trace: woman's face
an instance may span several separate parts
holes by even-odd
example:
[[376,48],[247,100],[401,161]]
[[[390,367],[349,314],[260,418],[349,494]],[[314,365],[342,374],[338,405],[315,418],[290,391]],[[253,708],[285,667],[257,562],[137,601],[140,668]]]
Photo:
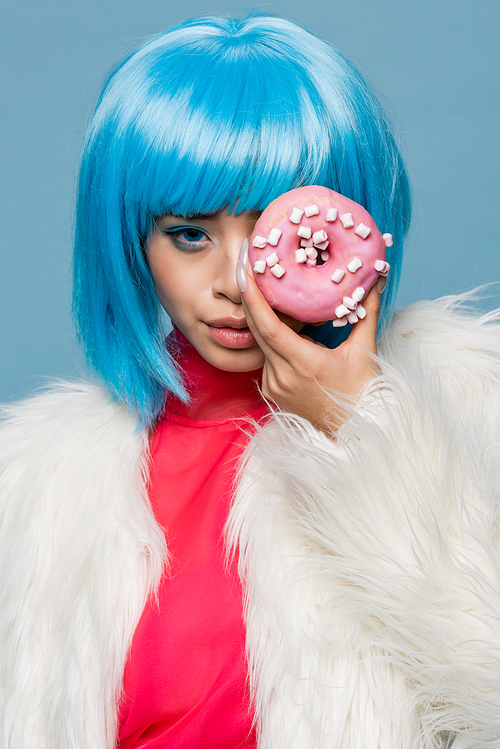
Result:
[[[252,371],[263,366],[264,357],[246,323],[242,305],[241,295],[235,280],[235,268],[243,238],[249,238],[258,217],[258,213],[243,213],[236,216],[223,210],[214,215],[188,219],[177,216],[165,216],[156,219],[147,246],[147,258],[159,300],[173,322],[203,357],[207,361],[218,368],[227,371]],[[302,324],[280,314],[281,319],[298,331]]]

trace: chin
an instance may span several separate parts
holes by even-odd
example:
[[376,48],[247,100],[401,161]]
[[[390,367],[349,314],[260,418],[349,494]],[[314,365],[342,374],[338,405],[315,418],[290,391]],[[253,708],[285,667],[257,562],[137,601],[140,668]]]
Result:
[[232,372],[246,372],[256,370],[262,368],[264,364],[264,356],[261,350],[256,345],[245,349],[224,349],[220,347],[221,350],[206,352],[200,351],[200,354],[211,364],[215,367],[224,371]]

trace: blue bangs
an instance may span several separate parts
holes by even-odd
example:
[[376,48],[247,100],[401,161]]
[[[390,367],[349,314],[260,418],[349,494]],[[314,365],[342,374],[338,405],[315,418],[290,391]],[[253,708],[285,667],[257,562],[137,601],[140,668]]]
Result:
[[[270,80],[265,74],[266,60],[248,60],[241,54],[238,59],[214,61],[208,57],[196,60],[195,71],[169,71],[169,89],[176,92],[167,98],[164,91],[153,88],[133,125],[126,147],[128,164],[126,192],[147,215],[213,213],[224,207],[236,212],[264,209],[272,200],[293,187],[311,183],[328,159],[329,141],[325,130],[311,105],[309,92],[305,91],[299,75],[281,61],[274,62],[281,74]],[[196,85],[187,87],[185,79],[196,75]]]
[[[144,255],[144,245],[156,216],[210,214],[224,208],[236,212],[262,210],[280,194],[301,185],[317,184],[332,188],[366,207],[382,232],[392,232],[396,241],[387,253],[392,269],[382,303],[381,326],[390,321],[400,272],[403,237],[409,222],[409,191],[405,170],[384,112],[357,71],[336,49],[296,24],[276,17],[253,15],[243,19],[211,18],[188,21],[148,42],[111,73],[98,102],[85,145],[80,176],[75,249],[74,311],[80,336],[90,364],[113,395],[139,414],[143,424],[151,422],[161,409],[165,389],[185,398],[182,382],[164,345],[159,306]],[[313,333],[332,346],[339,342],[341,333],[329,326]]]

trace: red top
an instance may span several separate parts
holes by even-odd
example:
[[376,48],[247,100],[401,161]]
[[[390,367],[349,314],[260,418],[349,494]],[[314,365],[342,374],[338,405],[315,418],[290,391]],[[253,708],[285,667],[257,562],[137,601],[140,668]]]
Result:
[[147,604],[134,635],[124,676],[124,697],[119,716],[119,749],[233,749],[238,748],[255,749],[256,741],[246,684],[245,633],[242,612],[242,591],[235,564],[228,571],[224,564],[224,546],[221,535],[229,510],[236,465],[247,440],[242,430],[242,416],[262,417],[267,411],[255,385],[261,371],[246,373],[223,372],[208,364],[180,333],[175,333],[183,346],[177,358],[190,381],[191,402],[186,406],[171,398],[164,416],[158,424],[152,437],[150,498],[156,518],[165,531],[170,557],[170,568],[158,590],[158,606],[152,601]]

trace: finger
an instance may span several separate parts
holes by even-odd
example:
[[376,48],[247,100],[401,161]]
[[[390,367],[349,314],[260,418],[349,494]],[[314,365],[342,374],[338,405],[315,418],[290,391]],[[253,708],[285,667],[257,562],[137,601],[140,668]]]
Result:
[[267,345],[265,341],[260,334],[254,321],[248,305],[244,301],[244,295],[248,290],[249,283],[248,282],[249,277],[253,278],[252,272],[248,265],[248,239],[244,238],[240,250],[239,257],[236,266],[236,281],[242,296],[242,301],[247,322],[259,346],[264,352],[271,353],[271,349]]
[[242,301],[248,325],[267,359],[273,360],[284,359],[288,361],[297,344],[296,335],[287,325],[280,320],[265,299],[251,274],[247,272],[247,289],[242,295]]
[[235,274],[236,282],[240,291],[242,294],[248,289],[248,285],[246,269],[248,264],[248,239],[244,237],[240,250],[239,257],[236,264]]
[[366,311],[366,317],[353,325],[353,329],[348,339],[359,344],[373,353],[377,353],[377,333],[381,296],[376,285],[372,288],[363,302],[363,306]]

